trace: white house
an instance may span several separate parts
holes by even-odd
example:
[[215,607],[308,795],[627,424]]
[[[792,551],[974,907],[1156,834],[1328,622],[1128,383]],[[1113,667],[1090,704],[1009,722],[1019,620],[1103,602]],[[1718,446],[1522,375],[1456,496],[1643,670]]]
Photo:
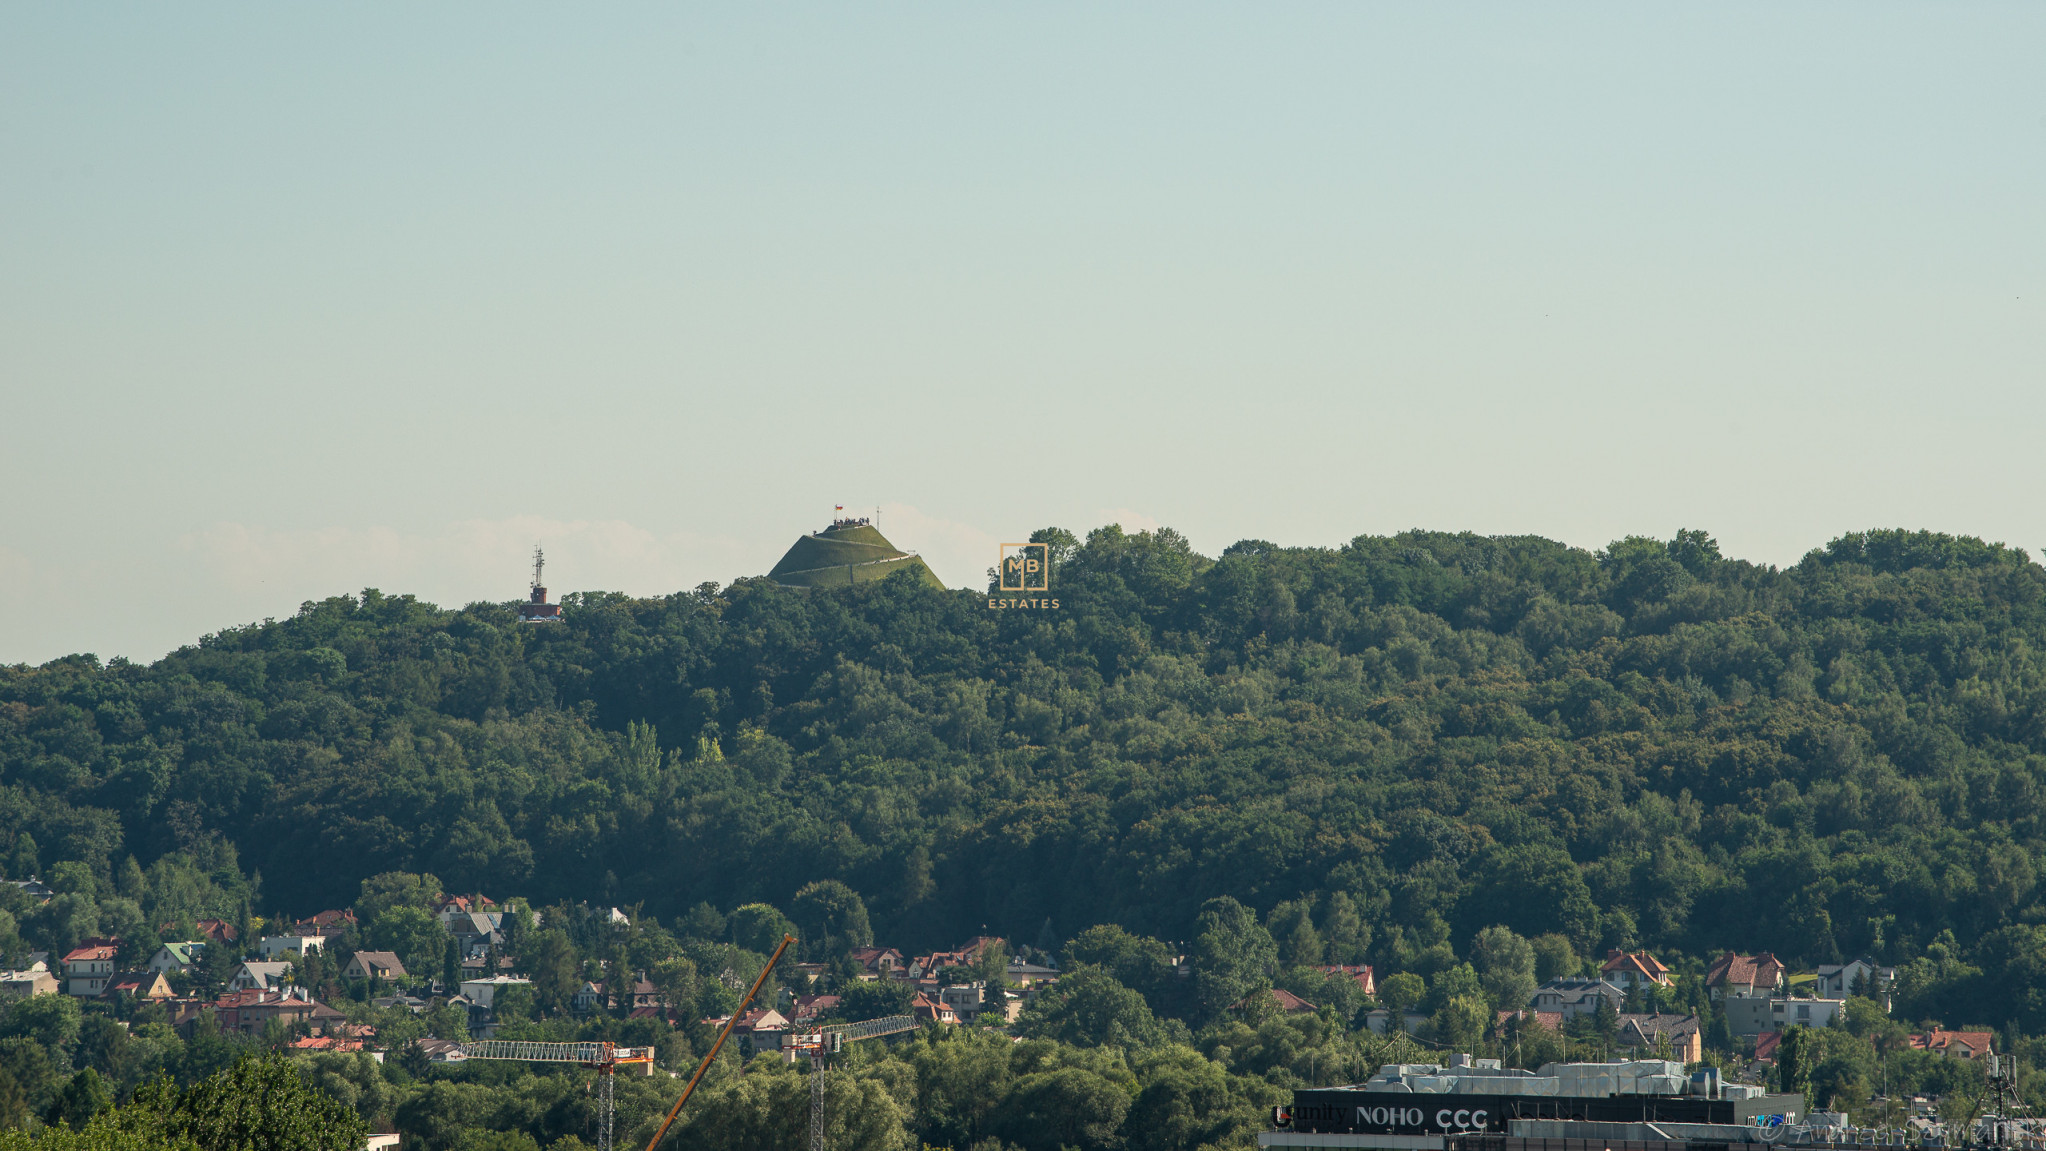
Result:
[[189,973],[199,960],[207,944],[205,940],[164,944],[147,964],[149,969],[163,973]]
[[234,991],[259,990],[281,990],[286,986],[285,979],[291,963],[283,961],[245,961],[237,969],[230,981],[230,989]]
[[271,959],[289,952],[296,952],[302,955],[322,950],[326,941],[326,936],[311,934],[264,935],[260,940],[259,953],[266,959]]
[[87,940],[63,957],[67,994],[80,997],[97,997],[102,993],[114,973],[118,946],[114,940],[95,938]]
[[1595,1013],[1601,1000],[1609,1002],[1616,1013],[1624,1008],[1627,992],[1619,986],[1602,979],[1552,979],[1538,987],[1529,1007],[1536,1011],[1560,1013],[1565,1019]]
[[1825,964],[1817,967],[1816,991],[1824,997],[1844,999],[1853,994],[1857,983],[1862,987],[1861,993],[1872,998],[1883,999],[1895,980],[1895,968],[1878,965],[1864,956],[1843,964]]

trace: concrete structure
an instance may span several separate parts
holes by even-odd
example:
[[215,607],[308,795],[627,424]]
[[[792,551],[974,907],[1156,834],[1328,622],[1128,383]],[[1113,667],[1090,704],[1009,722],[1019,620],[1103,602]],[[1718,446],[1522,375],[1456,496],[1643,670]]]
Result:
[[1757,1035],[1766,1031],[1781,1031],[1792,1025],[1819,1027],[1829,1026],[1844,1010],[1845,1001],[1837,999],[1789,999],[1770,996],[1730,996],[1723,1000],[1730,1030],[1736,1036]]
[[0,993],[17,997],[28,997],[59,993],[62,984],[46,970],[27,969],[16,971],[0,972]]

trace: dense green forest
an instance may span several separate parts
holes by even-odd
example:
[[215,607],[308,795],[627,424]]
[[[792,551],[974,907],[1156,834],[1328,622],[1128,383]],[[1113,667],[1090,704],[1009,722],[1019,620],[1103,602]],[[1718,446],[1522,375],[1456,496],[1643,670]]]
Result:
[[[633,905],[666,920],[694,907],[786,902],[814,880],[839,879],[864,896],[877,938],[909,952],[989,930],[1048,950],[1097,922],[1168,940],[1189,939],[1204,901],[1228,894],[1271,924],[1288,959],[1367,960],[1393,971],[1466,947],[1482,926],[1567,937],[1579,953],[1639,943],[1679,963],[1735,947],[1816,963],[1858,952],[1909,964],[1944,1015],[2046,1026],[2039,877],[2046,740],[2046,573],[2021,551],[1968,538],[1888,531],[1844,535],[1785,571],[1725,558],[1701,531],[1583,551],[1538,538],[1412,533],[1314,550],[1244,540],[1209,560],[1171,530],[1132,534],[1110,526],[1079,539],[1050,528],[1058,610],[991,610],[987,597],[899,580],[804,591],[753,578],[650,600],[594,592],[569,597],[561,626],[519,626],[510,603],[449,610],[375,591],[306,603],[295,617],[222,631],[149,666],[83,656],[0,671],[0,866],[14,877],[78,867],[111,893],[162,863],[194,873],[172,915],[309,912],[350,902],[369,875],[429,870],[454,889]],[[85,919],[39,928],[57,945]]]

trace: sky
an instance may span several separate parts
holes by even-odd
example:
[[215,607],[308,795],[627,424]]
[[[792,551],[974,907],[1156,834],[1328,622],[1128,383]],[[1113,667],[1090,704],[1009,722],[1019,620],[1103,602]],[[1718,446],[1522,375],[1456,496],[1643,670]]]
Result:
[[982,586],[999,544],[1041,527],[1174,527],[1211,556],[1242,537],[1318,547],[1410,528],[1543,535],[1583,547],[1704,528],[1733,556],[1782,565],[1843,532],[1887,525],[1957,532],[2046,551],[2039,441],[2046,405],[2046,4],[917,4],[0,4],[0,664],[82,653],[149,661],[202,636],[370,586],[448,605],[522,598],[536,542],[552,588],[655,595],[761,573],[840,504],[866,513],[955,587]]

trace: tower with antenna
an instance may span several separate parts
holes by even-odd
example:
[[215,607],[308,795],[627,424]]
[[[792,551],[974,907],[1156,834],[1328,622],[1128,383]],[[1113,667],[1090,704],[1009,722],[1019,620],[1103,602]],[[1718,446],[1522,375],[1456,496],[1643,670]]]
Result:
[[533,570],[530,588],[530,600],[518,606],[520,622],[535,624],[561,622],[561,607],[547,603],[547,589],[542,581],[544,562],[543,548],[536,544],[533,554]]

